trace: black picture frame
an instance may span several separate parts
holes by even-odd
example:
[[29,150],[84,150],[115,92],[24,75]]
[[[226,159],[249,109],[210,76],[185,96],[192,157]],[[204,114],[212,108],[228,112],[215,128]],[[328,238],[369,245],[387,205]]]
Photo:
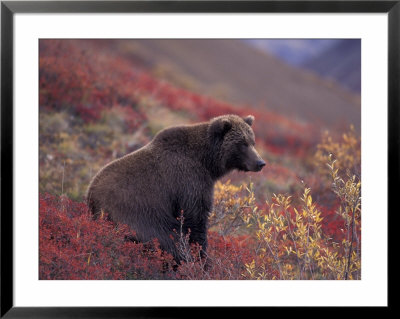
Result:
[[[198,316],[207,311],[216,316],[225,316],[227,309],[223,307],[210,309],[206,307],[198,308],[194,311],[191,307],[122,307],[117,308],[107,307],[15,307],[13,297],[13,141],[13,17],[15,13],[113,13],[124,12],[205,13],[240,12],[254,13],[258,12],[281,13],[307,12],[318,13],[388,13],[388,161],[388,218],[391,217],[389,212],[396,213],[394,201],[397,195],[396,185],[399,180],[399,146],[400,140],[398,123],[400,115],[400,0],[394,1],[1,1],[1,193],[1,317],[10,318],[91,318],[172,317],[191,317],[195,312]],[[235,315],[249,315],[247,307],[234,310]],[[291,307],[296,313],[308,311],[307,309]],[[390,309],[390,299],[385,309]],[[394,227],[394,222],[387,224]]]

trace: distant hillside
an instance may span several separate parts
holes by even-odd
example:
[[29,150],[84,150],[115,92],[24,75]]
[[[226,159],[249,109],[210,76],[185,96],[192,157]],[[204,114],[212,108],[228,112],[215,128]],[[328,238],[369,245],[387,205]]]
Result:
[[257,39],[243,40],[248,44],[263,51],[267,52],[292,65],[310,70],[325,78],[333,80],[342,86],[354,92],[359,94],[361,89],[360,76],[361,78],[361,50],[361,45],[360,40],[352,39]]
[[323,39],[246,39],[245,42],[257,48],[267,52],[283,60],[289,64],[297,66],[301,66],[304,62],[316,57],[322,52],[333,46],[339,40]]
[[316,57],[311,58],[304,62],[302,66],[314,71],[324,77],[333,79],[348,88],[359,93],[361,92],[361,40],[341,40],[332,47],[322,52]]
[[331,126],[354,124],[356,128],[360,129],[360,98],[337,85],[331,81],[325,81],[312,73],[292,67],[269,54],[261,51],[239,40],[130,40],[113,42],[117,50],[124,52],[127,57],[164,77],[170,82],[176,79],[181,86],[191,85],[190,89],[203,94],[207,94],[233,103],[248,104],[261,108],[267,107],[284,115],[291,116],[315,123]]

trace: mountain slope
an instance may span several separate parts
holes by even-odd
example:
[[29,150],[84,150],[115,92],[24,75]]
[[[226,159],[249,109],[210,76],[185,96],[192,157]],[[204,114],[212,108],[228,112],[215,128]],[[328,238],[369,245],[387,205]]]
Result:
[[126,56],[150,69],[156,69],[161,66],[168,65],[170,69],[169,73],[177,72],[195,81],[196,90],[203,94],[213,95],[233,103],[250,104],[256,107],[267,107],[284,115],[297,117],[305,121],[319,122],[325,126],[331,126],[354,124],[356,128],[360,129],[360,97],[349,92],[332,82],[320,78],[311,72],[304,71],[290,66],[270,55],[250,46],[239,40],[148,40],[118,41],[114,43],[118,50],[125,52]]
[[361,40],[341,40],[335,44],[332,48],[321,53],[317,57],[307,60],[302,66],[314,71],[318,74],[324,77],[334,79],[334,80],[355,92],[361,92]]
[[267,52],[283,60],[291,65],[300,66],[306,61],[318,56],[319,54],[335,44],[339,40],[323,39],[251,39],[245,40],[245,42],[259,49]]

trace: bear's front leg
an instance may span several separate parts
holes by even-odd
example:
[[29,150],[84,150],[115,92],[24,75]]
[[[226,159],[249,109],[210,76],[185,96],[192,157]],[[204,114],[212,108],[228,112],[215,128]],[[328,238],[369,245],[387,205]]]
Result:
[[206,257],[206,253],[208,244],[207,237],[207,220],[200,220],[202,221],[197,221],[196,225],[192,225],[192,228],[189,227],[190,230],[190,234],[189,241],[192,245],[192,243],[197,244],[201,246],[200,255],[201,259],[202,258]]
[[197,244],[201,246],[200,255],[201,258],[205,258],[208,244],[207,237],[207,233],[209,213],[212,206],[212,189],[200,190],[202,191],[194,190],[188,193],[193,195],[191,196],[180,195],[181,200],[178,204],[180,215],[178,219],[180,222],[180,228],[184,236],[189,235],[189,244]]
[[208,240],[207,239],[207,222],[199,227],[194,228],[194,231],[191,232],[190,241],[191,242],[197,244],[201,246],[200,255],[200,260],[203,264],[203,268],[206,272],[210,270],[212,266],[212,262],[207,253]]

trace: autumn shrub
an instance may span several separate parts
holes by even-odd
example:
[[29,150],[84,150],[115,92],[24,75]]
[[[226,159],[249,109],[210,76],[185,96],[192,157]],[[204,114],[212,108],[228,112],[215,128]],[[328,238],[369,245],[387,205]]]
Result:
[[66,280],[81,279],[168,279],[175,278],[176,274],[172,270],[174,263],[172,257],[160,249],[157,240],[146,244],[129,241],[133,234],[126,225],[116,224],[107,220],[106,215],[94,221],[85,204],[73,202],[65,196],[57,197],[47,194],[41,194],[39,200],[39,279],[62,279]]
[[330,156],[334,155],[336,161],[335,164],[337,168],[341,173],[346,173],[348,170],[352,175],[356,175],[359,179],[361,172],[361,141],[355,130],[354,126],[351,125],[348,131],[344,133],[338,138],[336,138],[327,131],[324,132],[320,141],[317,146],[317,150],[314,157],[316,163],[321,175],[330,176],[330,168],[326,165],[330,160]]
[[338,173],[339,169],[336,165],[337,161],[330,155],[327,165],[330,170],[332,181],[332,188],[334,192],[340,200],[340,205],[337,213],[342,217],[345,222],[345,229],[340,229],[344,234],[344,239],[341,241],[344,248],[344,252],[347,258],[344,275],[345,279],[352,278],[353,276],[353,272],[356,272],[357,279],[360,275],[359,272],[361,257],[361,184],[360,178],[356,175],[351,175],[348,169],[347,176],[342,176]]
[[184,214],[182,210],[179,218],[180,224],[180,229],[175,231],[177,239],[176,244],[177,250],[182,260],[177,270],[179,279],[194,280],[235,280],[244,279],[242,274],[245,269],[244,265],[251,260],[254,243],[248,235],[234,235],[226,236],[212,230],[208,230],[208,248],[206,252],[202,250],[202,247],[197,243],[190,243],[190,230],[186,233],[183,232],[184,224]]
[[[311,189],[305,186],[302,195],[293,205],[292,196],[283,194],[273,194],[272,199],[263,206],[257,205],[254,199],[254,188],[251,182],[245,189],[249,194],[240,196],[240,201],[236,196],[243,189],[225,184],[225,189],[218,184],[216,190],[216,205],[217,209],[212,216],[214,220],[222,221],[223,226],[225,221],[235,220],[236,216],[241,216],[248,229],[248,234],[252,235],[254,242],[251,262],[245,264],[246,270],[242,276],[249,279],[361,279],[361,183],[359,175],[360,155],[359,149],[360,143],[352,127],[350,132],[342,135],[342,142],[336,142],[326,134],[317,148],[316,159],[317,171],[326,177],[330,192],[335,198],[335,205],[330,207],[318,205],[312,198]],[[217,207],[222,203],[222,209]]]
[[334,183],[333,190],[340,199],[341,205],[337,212],[343,220],[342,240],[338,243],[325,234],[322,226],[323,214],[311,197],[311,189],[305,188],[301,199],[302,205],[298,207],[292,205],[291,196],[279,194],[272,197],[271,201],[262,206],[257,205],[254,196],[253,185],[234,186],[229,182],[217,185],[214,208],[210,221],[212,225],[208,233],[208,248],[206,253],[202,255],[200,245],[189,243],[189,234],[183,234],[184,217],[182,212],[176,245],[183,261],[177,266],[171,256],[160,249],[156,241],[144,244],[128,241],[133,232],[125,225],[115,224],[107,220],[106,216],[94,221],[89,214],[85,204],[73,202],[64,196],[58,197],[47,195],[40,195],[40,279],[187,279],[192,280],[223,279],[360,279],[361,264],[360,245],[360,182],[354,178],[348,179],[336,175],[335,163],[333,159],[330,165]]
[[355,175],[359,180],[361,177],[361,140],[355,130],[353,125],[348,130],[341,134],[334,134],[328,131],[324,131],[321,137],[321,141],[316,146],[316,151],[312,156],[310,165],[315,169],[315,174],[316,178],[312,181],[312,186],[319,193],[315,195],[321,196],[321,199],[332,205],[338,204],[334,201],[337,199],[330,190],[331,188],[331,171],[327,164],[330,160],[331,155],[335,158],[335,165],[340,175]]
[[[343,237],[342,231],[345,227],[346,218],[343,218],[339,210],[343,208],[343,197],[337,193],[337,182],[353,180],[356,186],[361,179],[361,141],[360,137],[356,132],[353,126],[350,126],[348,130],[341,134],[325,131],[322,135],[321,140],[316,146],[316,150],[311,159],[310,164],[313,168],[312,173],[307,178],[307,185],[313,189],[314,196],[318,202],[317,207],[322,211],[324,216],[323,227],[324,232],[338,241]],[[335,184],[334,182],[336,177],[341,177],[341,179],[337,179]]]
[[360,217],[360,182],[353,177],[345,180],[337,174],[333,161],[331,165],[333,182],[332,190],[340,199],[340,207],[337,213],[344,221],[344,229],[341,229],[343,235],[341,242],[335,242],[323,232],[322,223],[323,219],[322,214],[313,201],[310,188],[305,188],[301,198],[302,206],[297,208],[292,206],[291,196],[279,194],[273,196],[266,210],[260,210],[256,207],[244,218],[248,227],[252,228],[259,245],[257,254],[259,261],[254,260],[246,266],[248,279],[266,279],[265,270],[268,266],[272,266],[278,275],[270,279],[360,279],[361,272],[360,235],[359,221]]
[[233,185],[229,179],[226,183],[218,182],[216,183],[214,193],[214,202],[212,211],[209,218],[209,229],[217,231],[221,236],[231,235],[238,232],[244,224],[243,218],[247,210],[252,208],[255,204],[254,192],[247,192],[245,183],[240,185],[241,186]]
[[208,248],[205,256],[201,256],[199,246],[194,244],[187,246],[186,260],[182,262],[178,269],[180,279],[197,280],[243,280],[247,278],[243,274],[245,271],[245,264],[251,262],[254,258],[254,242],[247,236],[222,236],[215,232],[210,231],[208,235]]
[[39,202],[39,279],[94,279],[98,280],[117,279],[173,279],[200,280],[215,279],[227,280],[246,279],[243,275],[245,264],[252,260],[254,241],[247,235],[223,236],[213,230],[208,233],[208,249],[206,255],[201,255],[199,245],[190,244],[188,237],[181,232],[181,236],[176,244],[184,260],[178,266],[171,255],[161,250],[156,239],[148,243],[138,243],[130,240],[135,233],[125,225],[114,223],[108,220],[106,213],[94,221],[85,204],[72,201],[65,196],[55,196],[48,194],[40,194]]

